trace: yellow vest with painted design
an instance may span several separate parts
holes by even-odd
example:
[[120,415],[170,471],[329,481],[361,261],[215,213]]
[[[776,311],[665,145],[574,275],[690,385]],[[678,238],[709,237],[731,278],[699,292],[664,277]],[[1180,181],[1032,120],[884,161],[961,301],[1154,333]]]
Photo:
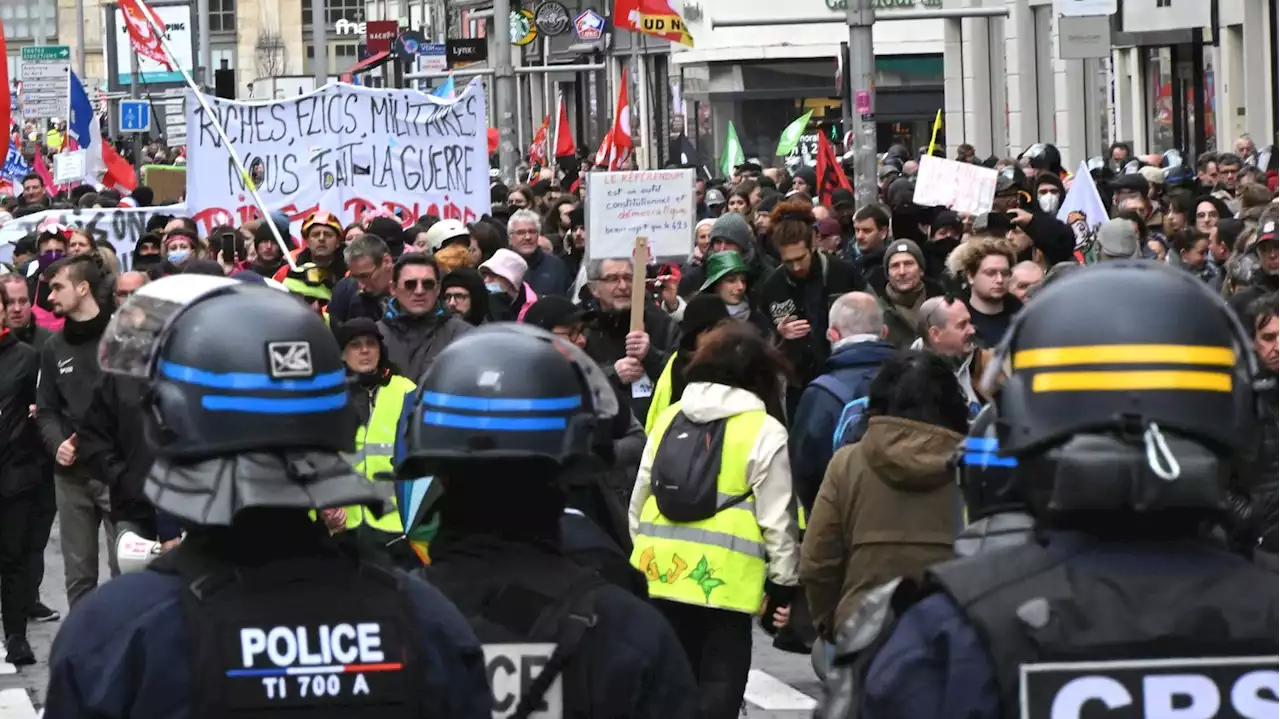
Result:
[[[763,537],[755,517],[753,496],[707,519],[689,523],[674,523],[661,514],[652,494],[643,506],[630,562],[647,576],[650,596],[657,598],[754,614],[759,611],[764,594],[766,574],[766,553]],[[727,421],[717,484],[718,504],[750,492],[747,476],[749,456],[767,416],[763,410],[734,415]],[[657,436],[663,436],[682,406],[678,401],[659,416],[653,429]]]
[[[404,377],[396,375],[390,379],[389,383],[378,391],[371,412],[368,424],[359,428],[356,437],[356,455],[351,459],[354,468],[372,481],[377,473],[392,472],[397,426],[402,412],[406,394],[415,390],[416,384]],[[377,530],[397,534],[404,534],[404,529],[396,507],[379,518],[357,506],[347,508],[346,528],[351,529],[363,523]]]

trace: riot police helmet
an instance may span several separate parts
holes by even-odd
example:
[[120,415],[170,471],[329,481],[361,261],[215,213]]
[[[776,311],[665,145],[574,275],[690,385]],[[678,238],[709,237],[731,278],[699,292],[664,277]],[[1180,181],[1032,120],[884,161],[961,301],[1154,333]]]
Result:
[[397,475],[404,478],[432,475],[446,469],[488,461],[527,461],[540,465],[563,465],[576,458],[589,457],[596,425],[613,417],[619,410],[618,395],[598,365],[576,346],[551,332],[526,324],[498,323],[485,325],[457,339],[443,350],[417,384],[409,427],[405,430],[406,451],[398,452]]
[[1115,172],[1108,162],[1102,156],[1094,156],[1087,161],[1087,168],[1092,178],[1097,182],[1105,182],[1109,181],[1115,177]]
[[972,421],[968,435],[959,446],[951,462],[956,474],[956,480],[965,502],[967,521],[971,523],[1000,512],[1026,510],[1027,503],[1015,471],[1017,460],[1001,451],[996,427],[997,411],[995,405],[987,404]]
[[1017,473],[1034,510],[1054,512],[1197,510],[1221,510],[1223,485],[1240,450],[1251,445],[1260,399],[1253,380],[1257,364],[1248,336],[1225,301],[1194,276],[1159,263],[1127,259],[1090,266],[1066,276],[1037,294],[1014,320],[983,380],[986,390],[993,393],[1001,367],[1008,374],[996,393],[996,431],[1000,453],[1017,459]]
[[1145,165],[1141,160],[1133,159],[1125,163],[1123,167],[1122,174],[1128,175],[1133,174],[1138,174]]
[[135,377],[148,382],[143,401],[144,431],[157,456],[145,484],[146,495],[160,509],[198,525],[228,525],[239,510],[250,507],[318,509],[356,504],[380,506],[388,494],[354,471],[340,453],[353,451],[357,419],[349,407],[344,362],[326,323],[285,292],[224,277],[182,275],[159,280],[142,287],[115,313],[101,339],[99,357],[103,371]]
[[1026,191],[1027,181],[1026,176],[1022,168],[1017,165],[1010,165],[1000,170],[997,176],[996,195],[1006,195]]

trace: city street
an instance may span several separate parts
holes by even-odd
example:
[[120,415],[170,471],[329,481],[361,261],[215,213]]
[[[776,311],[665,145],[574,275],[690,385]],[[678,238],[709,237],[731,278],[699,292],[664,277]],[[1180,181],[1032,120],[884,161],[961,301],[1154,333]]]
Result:
[[[820,690],[808,657],[781,652],[772,648],[772,640],[757,627],[753,653],[752,669],[746,694],[748,704],[744,716],[754,719],[798,719],[809,716]],[[17,670],[11,665],[0,662],[0,719],[32,719],[43,705],[48,676],[47,661],[54,637],[61,623],[30,624],[28,636],[38,659],[37,664]],[[42,588],[43,602],[65,614],[67,609],[63,585],[63,563],[56,521],[52,537],[46,552],[46,572]],[[109,576],[104,554],[100,559],[102,577]]]

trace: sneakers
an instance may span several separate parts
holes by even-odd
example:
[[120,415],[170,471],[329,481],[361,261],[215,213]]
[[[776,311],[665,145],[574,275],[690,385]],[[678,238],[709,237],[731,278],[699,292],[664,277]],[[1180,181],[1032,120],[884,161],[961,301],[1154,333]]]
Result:
[[19,635],[12,635],[5,640],[5,644],[7,653],[6,657],[6,661],[16,666],[30,665],[35,664],[36,659],[29,643],[25,636]]
[[59,621],[61,617],[59,612],[37,601],[29,613],[29,619],[32,621],[46,623]]

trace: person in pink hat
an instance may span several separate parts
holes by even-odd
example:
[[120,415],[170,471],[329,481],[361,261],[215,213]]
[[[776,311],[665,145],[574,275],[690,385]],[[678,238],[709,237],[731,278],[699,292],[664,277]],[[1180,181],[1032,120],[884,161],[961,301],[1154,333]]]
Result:
[[524,280],[527,269],[527,263],[519,254],[511,250],[503,248],[497,250],[491,258],[479,266],[479,270],[490,296],[491,311],[495,321],[522,321],[529,308],[538,298],[532,289]]

